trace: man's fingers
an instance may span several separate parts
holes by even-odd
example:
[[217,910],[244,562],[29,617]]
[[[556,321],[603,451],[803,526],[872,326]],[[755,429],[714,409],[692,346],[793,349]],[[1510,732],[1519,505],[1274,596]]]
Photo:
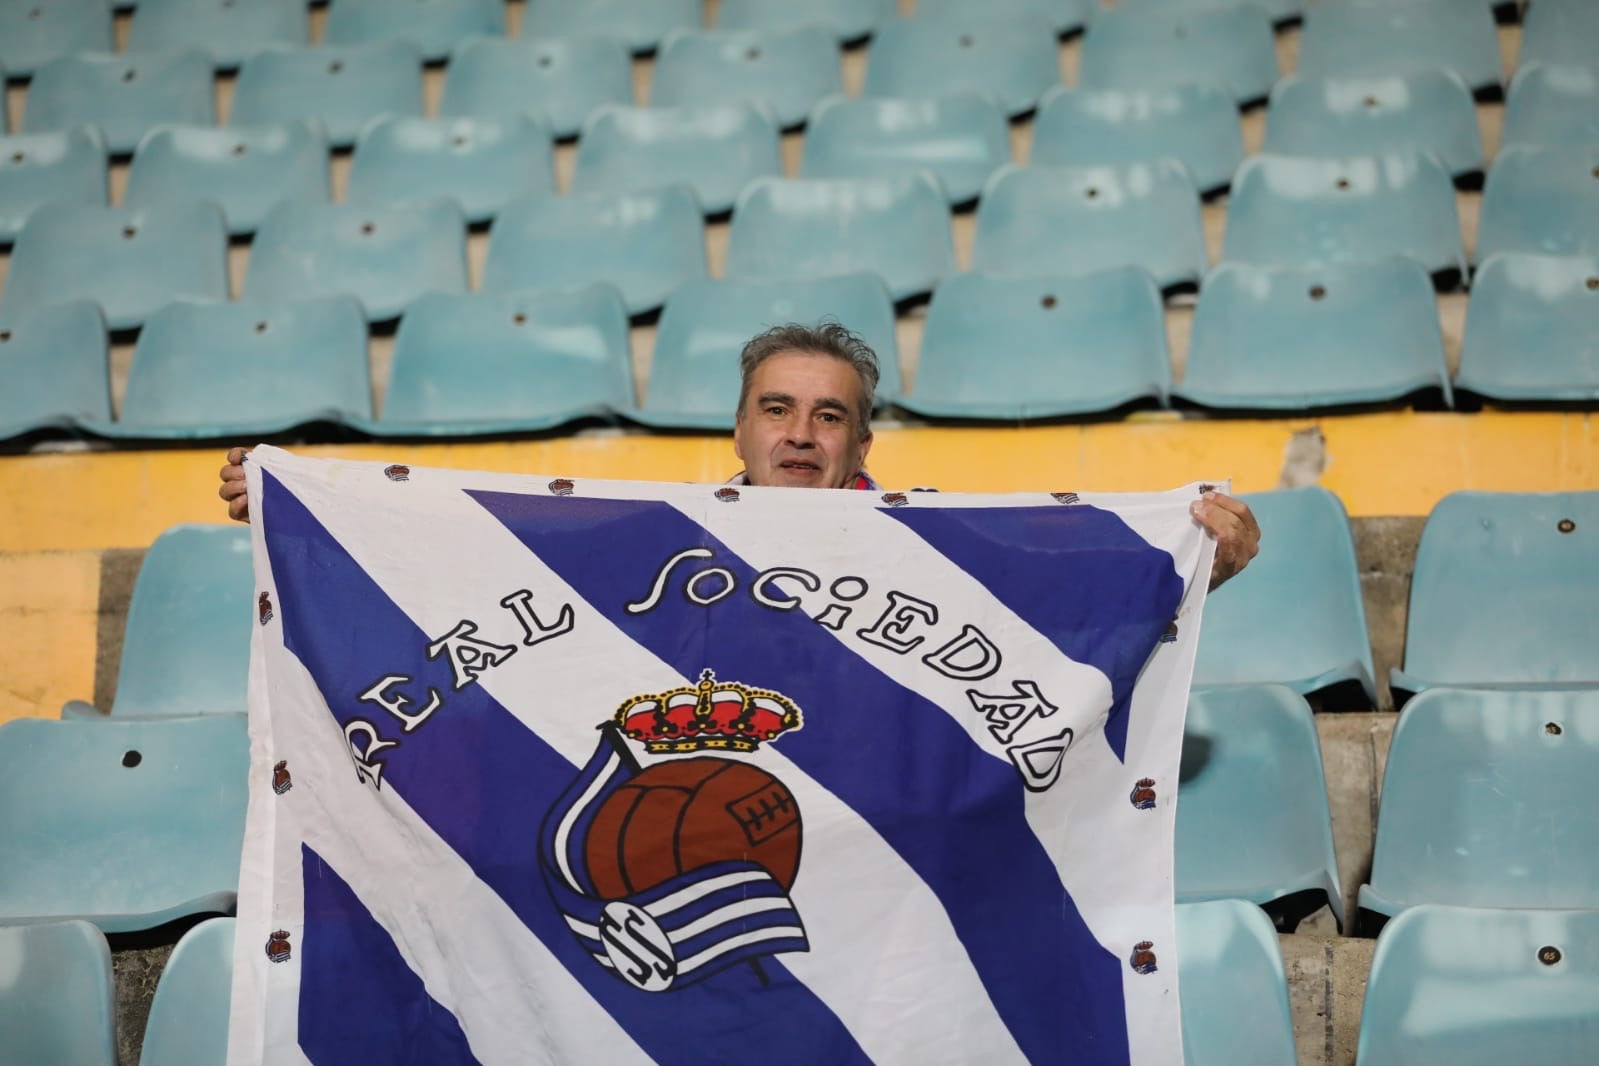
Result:
[[228,450],[226,457],[228,466],[238,466],[244,461],[244,457],[252,450],[250,447],[240,446],[236,446]]
[[247,484],[242,480],[232,480],[221,483],[218,495],[224,500],[229,502],[247,495]]
[[248,522],[248,498],[243,496],[229,502],[228,512],[231,519],[242,522]]

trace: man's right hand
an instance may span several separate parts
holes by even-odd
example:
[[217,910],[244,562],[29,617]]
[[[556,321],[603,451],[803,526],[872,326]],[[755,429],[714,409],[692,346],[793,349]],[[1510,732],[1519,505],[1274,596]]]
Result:
[[231,448],[226,455],[226,463],[220,470],[221,484],[218,491],[219,497],[227,503],[229,516],[235,520],[243,522],[249,522],[247,490],[243,463],[245,455],[252,449],[243,446]]

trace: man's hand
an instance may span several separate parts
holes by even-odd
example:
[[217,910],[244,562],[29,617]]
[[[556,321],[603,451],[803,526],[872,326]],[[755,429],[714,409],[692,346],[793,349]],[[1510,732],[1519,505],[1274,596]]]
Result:
[[1259,553],[1260,527],[1250,508],[1242,501],[1215,491],[1208,491],[1189,508],[1196,521],[1216,538],[1216,550],[1209,586],[1212,591],[1238,573]]
[[228,514],[232,519],[243,522],[249,522],[247,491],[243,462],[245,455],[252,449],[245,447],[233,447],[226,453],[226,463],[220,470],[221,484],[217,493],[228,505]]

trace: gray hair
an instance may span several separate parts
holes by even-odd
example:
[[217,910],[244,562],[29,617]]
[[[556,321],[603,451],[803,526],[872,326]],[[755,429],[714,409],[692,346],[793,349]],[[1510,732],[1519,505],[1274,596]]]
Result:
[[795,323],[789,323],[773,327],[753,337],[744,347],[740,355],[741,385],[737,413],[741,419],[747,401],[754,372],[763,362],[775,355],[791,352],[821,355],[839,359],[852,365],[862,385],[858,413],[861,437],[869,433],[871,416],[875,403],[875,392],[879,379],[879,364],[877,354],[861,337],[834,320],[823,320],[814,327]]

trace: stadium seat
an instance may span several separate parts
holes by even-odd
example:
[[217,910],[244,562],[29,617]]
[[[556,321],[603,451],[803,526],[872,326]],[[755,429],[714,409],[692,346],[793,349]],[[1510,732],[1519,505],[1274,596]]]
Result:
[[1072,89],[1062,86],[1046,94],[1035,119],[1031,163],[1049,165],[1125,165],[1174,158],[1185,165],[1202,195],[1226,189],[1244,156],[1242,128],[1232,95],[1218,85],[1194,84],[1154,90]]
[[155,991],[143,1037],[140,1063],[152,1066],[213,1066],[226,1060],[228,1039],[236,918],[218,917],[201,922],[182,936],[166,962]]
[[453,198],[470,225],[490,221],[508,202],[522,196],[555,193],[553,150],[550,133],[534,119],[523,115],[500,118],[450,118],[384,117],[373,122],[360,135],[350,168],[346,201],[353,204],[396,204],[406,200]]
[[402,320],[395,341],[392,371],[381,420],[369,427],[372,433],[402,436],[467,435],[543,430],[580,419],[602,418],[634,406],[627,313],[619,292],[606,284],[547,293],[430,294],[417,301]]
[[1599,1059],[1593,1007],[1599,988],[1599,913],[1589,911],[1473,909],[1423,905],[1407,911],[1385,927],[1377,943],[1364,1000],[1357,1051],[1360,1066],[1502,1066],[1507,1063],[1580,1063]]
[[1416,260],[1448,287],[1464,278],[1466,263],[1453,185],[1448,171],[1432,157],[1404,154],[1339,158],[1308,158],[1261,154],[1248,157],[1234,178],[1222,260],[1277,265],[1356,263],[1400,254]]
[[1565,64],[1592,67],[1595,62],[1595,47],[1599,40],[1599,9],[1587,0],[1536,0],[1529,4],[1524,18],[1517,66],[1524,67],[1534,64]]
[[1307,0],[1118,0],[1117,7],[1130,12],[1155,12],[1188,13],[1213,10],[1230,10],[1251,7],[1262,9],[1275,23],[1290,22],[1298,19],[1307,7]]
[[1039,16],[1025,13],[1002,17],[975,9],[968,13],[937,16],[897,17],[884,23],[875,35],[869,53],[863,93],[866,97],[906,98],[929,97],[968,92],[985,96],[1013,116],[1030,113],[1047,90],[1061,82],[1058,51],[1052,26]]
[[371,416],[371,391],[367,360],[367,330],[359,303],[348,295],[274,305],[239,303],[167,305],[149,318],[138,338],[118,422],[96,427],[104,435],[142,439],[255,438],[318,422],[339,422]]
[[267,51],[252,57],[242,65],[237,76],[229,122],[233,126],[261,126],[309,118],[321,119],[334,148],[350,147],[368,122],[382,114],[420,116],[423,111],[421,54],[407,41],[391,41],[372,45]]
[[193,50],[141,56],[82,54],[57,58],[38,67],[28,88],[22,128],[24,132],[56,131],[91,124],[99,128],[109,152],[119,155],[131,153],[148,130],[162,123],[209,125],[215,124],[214,92],[211,63],[205,53]]
[[330,199],[329,146],[319,121],[303,120],[268,126],[219,128],[184,126],[155,128],[142,141],[128,171],[124,203],[134,208],[176,201],[212,200],[222,208],[229,232],[238,237],[256,231],[272,206],[284,198],[306,203],[324,203]]
[[810,24],[824,25],[841,43],[857,41],[869,36],[896,15],[895,0],[808,0],[803,4],[796,4],[789,0],[722,0],[717,10],[716,23],[718,30],[782,30]]
[[1394,732],[1386,763],[1369,881],[1360,891],[1361,910],[1388,918],[1416,904],[1433,903],[1476,907],[1599,908],[1599,879],[1596,875],[1599,824],[1584,816],[1589,786],[1599,765],[1599,691],[1501,691],[1436,688],[1418,696],[1405,706]]
[[1292,551],[1264,553],[1228,583],[1229,593],[1207,602],[1194,676],[1195,686],[1281,684],[1302,695],[1322,694],[1342,706],[1376,707],[1378,695],[1355,550],[1348,516],[1339,498],[1321,487],[1310,487],[1241,495],[1275,539],[1294,546]]
[[1277,936],[1266,916],[1254,905],[1235,899],[1177,905],[1175,911],[1183,1050],[1186,1066],[1296,1066],[1294,1032],[1288,998],[1288,986]]
[[1496,89],[1503,83],[1503,70],[1494,15],[1481,3],[1452,0],[1408,0],[1402,3],[1325,2],[1311,6],[1306,12],[1301,33],[1297,74],[1312,78],[1394,74],[1434,68],[1451,70],[1474,92]]
[[950,204],[965,204],[977,199],[990,173],[1010,160],[1009,128],[1005,115],[994,103],[974,94],[920,99],[856,99],[837,96],[826,99],[813,110],[806,132],[800,176],[810,178],[877,178],[903,175],[919,170],[931,171],[939,180]]
[[0,928],[0,1032],[5,1033],[6,1055],[17,1063],[58,1064],[65,1066],[117,1066],[115,998],[111,954],[103,932],[85,921],[66,921]]
[[0,924],[83,918],[108,933],[147,930],[182,917],[231,909],[236,899],[249,767],[249,745],[244,714],[167,720],[57,721],[23,717],[0,726],[0,865],[8,874],[0,883]]
[[487,292],[513,292],[541,288],[564,288],[597,283],[612,284],[621,291],[630,314],[640,314],[658,308],[679,284],[706,276],[707,266],[702,209],[689,186],[678,184],[633,193],[531,197],[514,201],[502,211],[492,230],[481,287]]
[[633,99],[631,59],[625,47],[618,41],[601,37],[523,41],[477,38],[456,48],[448,67],[440,108],[442,116],[487,117],[530,116],[545,123],[555,136],[566,139],[578,134],[588,113],[605,104],[632,105]]
[[914,391],[900,405],[923,416],[1015,422],[1109,411],[1137,401],[1166,403],[1171,374],[1160,291],[1150,276],[1138,268],[1126,267],[1074,277],[1001,278],[971,273],[954,274],[936,290],[928,311]]
[[694,106],[741,101],[764,103],[784,130],[803,124],[813,106],[825,96],[842,92],[842,71],[839,50],[831,32],[816,24],[790,30],[770,31],[675,31],[666,37],[655,62],[650,99],[651,106]]
[[1537,145],[1553,147],[1599,143],[1599,68],[1575,65],[1522,64],[1512,80],[1504,115],[1502,137],[1504,145]]
[[110,53],[115,47],[113,10],[109,0],[35,0],[0,4],[0,66],[13,78],[27,77],[53,59],[78,53]]
[[1092,21],[1082,42],[1079,84],[1082,88],[1155,90],[1195,83],[1225,85],[1239,105],[1264,99],[1278,76],[1278,65],[1271,22],[1259,8],[1183,12],[1115,10],[1099,12]]
[[1438,389],[1446,405],[1453,405],[1434,291],[1426,271],[1417,262],[1397,256],[1365,262],[1324,264],[1299,267],[1226,262],[1207,275],[1196,310],[1185,378],[1176,394],[1192,403],[1213,408],[1291,410],[1391,402]]
[[[1056,34],[1064,35],[1080,30],[1088,23],[1096,8],[1095,0],[986,0],[981,9],[987,16],[999,19],[1021,16],[1041,18],[1051,25]],[[917,17],[944,18],[951,16],[968,17],[975,10],[969,0],[917,0],[915,10]]]
[[1483,192],[1476,253],[1478,263],[1495,253],[1511,251],[1560,255],[1573,254],[1599,254],[1599,141],[1586,146],[1555,148],[1521,145],[1504,148],[1495,158]]
[[16,240],[0,308],[12,313],[80,298],[99,302],[110,329],[134,329],[164,304],[181,299],[204,301],[224,300],[229,296],[226,269],[227,234],[221,210],[210,203],[196,202],[141,208],[106,208],[57,203],[46,204],[33,211]]
[[1486,260],[1474,275],[1456,389],[1499,401],[1544,401],[1591,402],[1599,399],[1599,255],[1556,257],[1519,253],[1499,253]]
[[731,226],[724,276],[739,281],[805,280],[836,274],[870,270],[884,279],[896,301],[926,294],[956,269],[949,210],[938,180],[920,171],[907,177],[868,179],[760,179],[748,185],[739,198]]
[[91,126],[67,131],[0,137],[0,245],[13,243],[32,211],[49,200],[104,207],[108,202],[106,148],[97,130]]
[[1443,68],[1398,74],[1316,78],[1289,77],[1279,81],[1270,95],[1264,151],[1279,155],[1347,157],[1421,150],[1432,154],[1455,177],[1484,170],[1484,150],[1471,91],[1455,74]]
[[1595,566],[1594,538],[1599,535],[1599,492],[1533,494],[1457,492],[1444,497],[1429,514],[1419,545],[1411,584],[1403,669],[1391,674],[1396,697],[1441,685],[1525,687],[1599,685],[1599,649],[1593,604],[1599,601],[1599,567]]
[[427,61],[445,60],[458,43],[475,36],[499,37],[506,33],[504,0],[411,0],[410,4],[389,0],[332,0],[327,10],[323,43],[330,46],[349,46],[399,39],[409,40]]
[[302,0],[139,0],[128,34],[127,51],[136,53],[196,49],[206,52],[217,69],[235,69],[248,58],[264,50],[281,47],[307,47],[310,42],[309,7]]
[[43,429],[71,429],[86,421],[111,419],[109,356],[104,320],[97,305],[83,301],[43,306],[27,312],[0,314],[0,441]]
[[1301,695],[1282,685],[1253,685],[1194,691],[1190,696],[1185,727],[1176,831],[1176,897],[1181,903],[1230,898],[1247,900],[1264,908],[1280,929],[1291,933],[1305,917],[1328,906],[1342,929],[1345,920],[1321,750],[1312,710]]
[[255,238],[242,298],[256,302],[284,302],[343,292],[359,300],[369,321],[382,322],[398,317],[412,301],[427,292],[464,292],[468,288],[465,217],[453,200],[435,199],[388,205],[332,204],[281,202],[266,216]]
[[655,427],[731,430],[741,387],[736,363],[743,344],[754,334],[790,321],[815,322],[830,318],[846,324],[878,354],[880,377],[875,400],[880,407],[896,400],[902,390],[893,305],[887,287],[876,274],[856,273],[800,281],[770,282],[703,280],[687,283],[671,295],[660,317],[644,403],[628,417]]
[[695,30],[702,26],[702,6],[699,0],[532,0],[527,6],[522,33],[538,39],[596,35],[606,35],[618,38],[633,52],[646,53],[656,49],[673,30]]
[[971,268],[1000,275],[1048,276],[1085,273],[1127,265],[1142,267],[1164,289],[1196,283],[1207,265],[1198,192],[1184,165],[1168,159],[1153,163],[1096,167],[1006,166],[991,177],[978,209]]
[[754,178],[781,174],[782,166],[777,124],[762,107],[745,101],[720,105],[644,108],[604,105],[592,112],[585,124],[578,148],[572,190],[579,193],[622,194],[678,182],[692,186],[706,214],[721,214],[730,211],[741,188]]

